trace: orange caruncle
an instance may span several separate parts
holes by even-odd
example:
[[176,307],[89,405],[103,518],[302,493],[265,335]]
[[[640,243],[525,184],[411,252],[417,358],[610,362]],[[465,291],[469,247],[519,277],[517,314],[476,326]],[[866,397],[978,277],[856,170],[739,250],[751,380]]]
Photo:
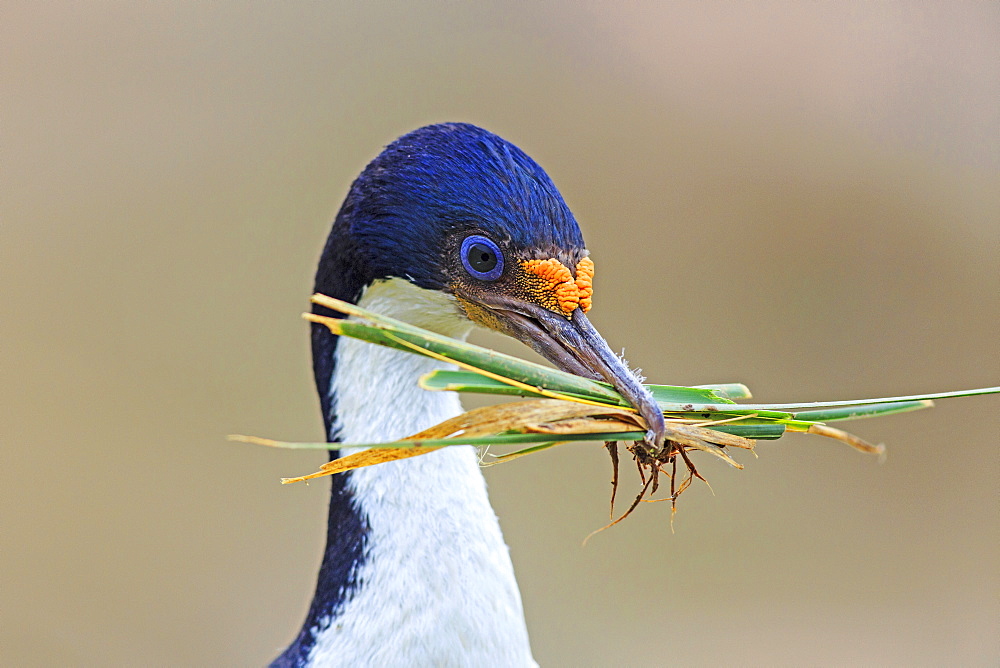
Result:
[[577,274],[575,281],[579,291],[579,301],[580,307],[585,313],[590,310],[592,303],[593,288],[592,283],[595,269],[593,261],[589,258],[583,258],[578,263],[576,269]]
[[520,263],[526,274],[526,280],[523,286],[527,298],[552,311],[559,312],[568,317],[578,306],[586,312],[590,309],[593,291],[592,282],[594,267],[593,262],[586,257],[577,264],[577,276],[575,280],[569,269],[555,258],[541,260],[531,260]]

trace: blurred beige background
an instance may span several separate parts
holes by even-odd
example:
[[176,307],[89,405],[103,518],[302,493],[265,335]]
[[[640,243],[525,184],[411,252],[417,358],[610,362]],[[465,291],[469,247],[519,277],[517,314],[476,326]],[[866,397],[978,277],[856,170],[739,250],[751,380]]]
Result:
[[[431,121],[460,120],[481,124],[520,145],[549,171],[579,218],[598,266],[595,323],[654,380],[682,384],[743,380],[762,402],[851,398],[1000,385],[1000,4],[982,3],[246,3],[10,3],[0,8],[0,312],[2,483],[0,656],[4,665],[260,665],[273,658],[302,622],[324,538],[326,484],[281,487],[279,477],[312,471],[324,455],[263,450],[223,440],[232,431],[302,440],[322,437],[301,313],[330,220],[356,173],[393,137]],[[544,665],[995,665],[1000,659],[1000,516],[997,499],[998,399],[944,401],[932,411],[855,424],[855,432],[890,446],[886,464],[819,438],[795,437],[761,445],[742,473],[702,459],[715,494],[700,484],[683,496],[672,535],[667,504],[644,506],[633,519],[580,547],[583,536],[606,521],[609,468],[601,449],[580,444],[492,469],[486,475],[515,560],[537,658]]]

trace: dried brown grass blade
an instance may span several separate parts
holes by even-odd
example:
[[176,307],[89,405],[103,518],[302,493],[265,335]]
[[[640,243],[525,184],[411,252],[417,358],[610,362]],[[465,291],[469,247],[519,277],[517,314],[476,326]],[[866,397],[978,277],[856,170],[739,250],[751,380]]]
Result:
[[530,433],[561,435],[566,434],[589,433],[609,433],[633,431],[645,428],[639,426],[636,420],[600,419],[592,417],[583,417],[579,418],[571,418],[555,422],[536,424],[528,424],[523,427],[524,431]]
[[[595,407],[554,399],[539,399],[481,407],[452,418],[404,439],[418,441],[427,439],[456,438],[456,444],[461,444],[461,436],[486,436],[523,428],[579,418],[595,412]],[[372,448],[343,457],[324,464],[317,472],[304,476],[282,479],[283,484],[299,482],[365,467],[418,456],[434,451],[437,447],[416,447],[407,449],[393,448]],[[626,411],[613,408],[601,408],[599,413],[617,416],[631,416]],[[273,444],[267,439],[256,439],[252,442],[264,445]],[[634,423],[630,423],[629,428],[634,428]]]
[[807,433],[829,437],[847,444],[853,448],[862,452],[871,454],[884,455],[885,451],[885,445],[874,445],[854,435],[842,430],[825,425],[817,424],[813,424],[808,428]]
[[281,484],[287,484],[304,481],[360,468],[409,458],[429,453],[438,448],[385,449],[373,448],[342,457],[322,465],[319,471],[308,475],[290,478],[281,478]]

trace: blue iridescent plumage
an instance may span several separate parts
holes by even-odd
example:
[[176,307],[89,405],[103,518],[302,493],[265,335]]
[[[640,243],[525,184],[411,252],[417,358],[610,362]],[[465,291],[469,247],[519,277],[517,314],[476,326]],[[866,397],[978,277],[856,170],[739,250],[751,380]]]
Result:
[[317,273],[316,291],[342,287],[332,272],[350,266],[355,290],[375,279],[392,276],[403,277],[426,289],[441,289],[445,286],[443,258],[447,236],[466,229],[478,228],[518,249],[561,250],[584,247],[584,242],[575,218],[550,178],[538,164],[513,144],[476,126],[456,123],[427,126],[399,138],[374,159],[355,181],[337,217]]
[[[333,224],[317,269],[314,291],[354,303],[366,286],[379,279],[401,277],[424,289],[439,290],[447,288],[448,254],[455,244],[448,242],[469,230],[482,230],[499,242],[543,258],[585,248],[584,240],[572,213],[547,173],[518,147],[496,135],[471,124],[449,123],[426,126],[400,137],[375,158],[355,180]],[[312,325],[314,373],[329,434],[331,407],[324,397],[329,384],[335,338],[324,326]],[[340,317],[334,313],[315,305],[315,312]]]

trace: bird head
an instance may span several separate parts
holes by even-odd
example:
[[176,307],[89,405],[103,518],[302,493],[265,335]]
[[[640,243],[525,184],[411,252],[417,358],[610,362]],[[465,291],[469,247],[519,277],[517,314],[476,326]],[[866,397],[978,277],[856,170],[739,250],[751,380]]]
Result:
[[[646,439],[660,446],[663,440],[663,416],[653,398],[594,328],[586,316],[593,302],[594,264],[587,251],[578,224],[553,182],[537,163],[510,142],[469,124],[439,124],[422,128],[398,138],[373,160],[355,181],[335,221],[317,272],[315,291],[356,302],[364,288],[379,280],[401,278],[423,289],[440,291],[452,296],[458,314],[482,326],[511,336],[525,343],[564,371],[611,383],[637,409],[651,427]],[[316,361],[317,332],[314,328],[314,363],[319,384],[322,361]]]

